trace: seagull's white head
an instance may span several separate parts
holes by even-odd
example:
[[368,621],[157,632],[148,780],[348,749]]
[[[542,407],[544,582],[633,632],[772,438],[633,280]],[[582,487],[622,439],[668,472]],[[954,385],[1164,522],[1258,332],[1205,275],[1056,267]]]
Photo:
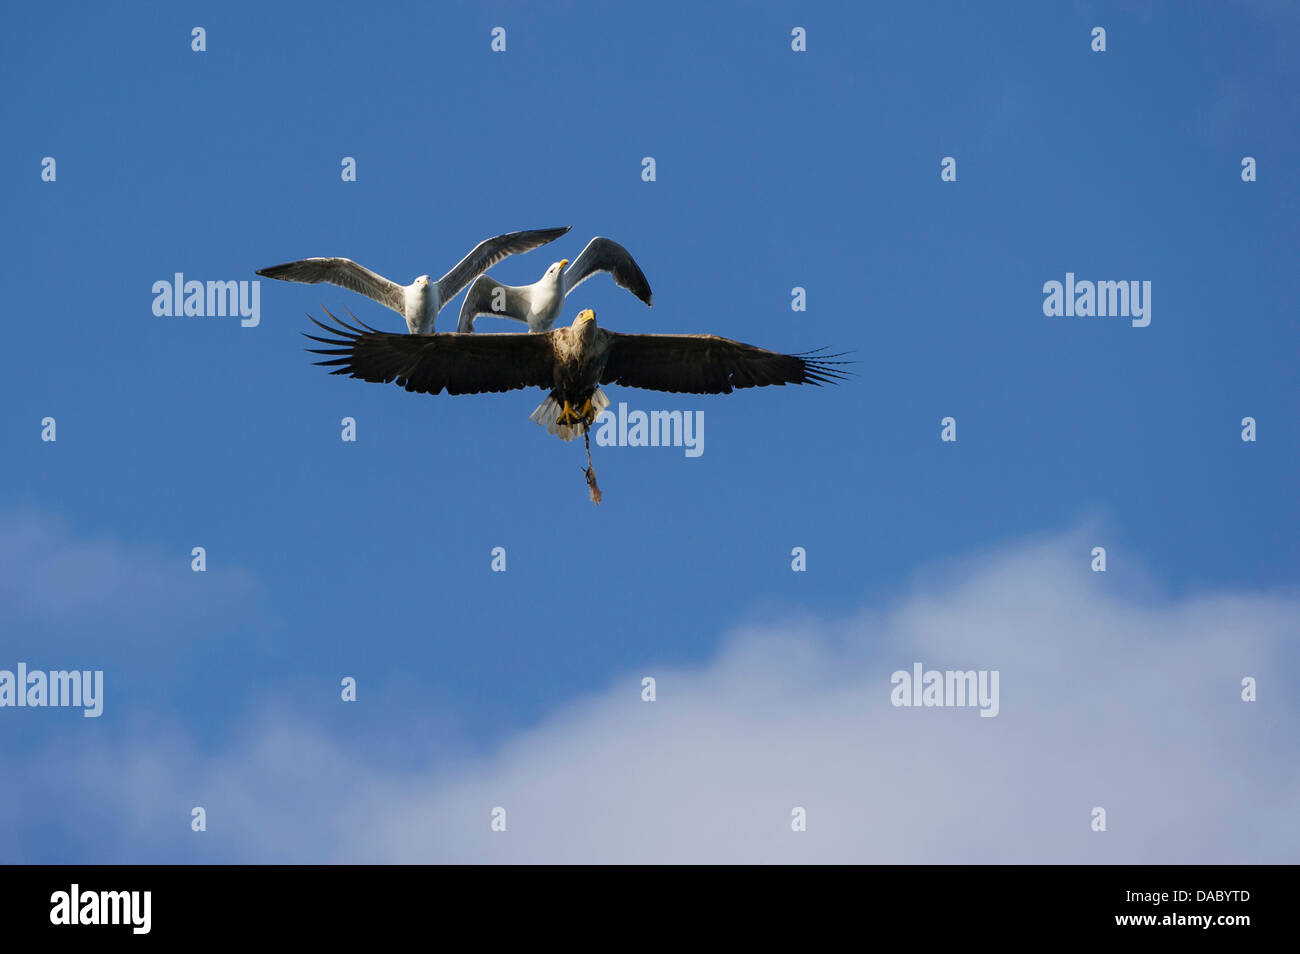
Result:
[[561,275],[564,269],[569,263],[569,259],[561,259],[550,266],[547,270],[546,277],[551,278]]
[[415,279],[414,284],[417,286],[428,286],[430,282],[430,276],[426,275],[421,275]]

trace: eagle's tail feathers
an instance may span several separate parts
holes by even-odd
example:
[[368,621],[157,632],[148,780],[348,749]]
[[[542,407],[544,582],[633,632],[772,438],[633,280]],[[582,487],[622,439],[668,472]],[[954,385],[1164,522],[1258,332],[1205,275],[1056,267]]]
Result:
[[[563,409],[561,402],[556,399],[556,395],[552,391],[531,414],[530,418],[551,433],[568,442],[586,433],[590,422],[560,422]],[[592,411],[591,421],[610,405],[610,401],[601,388],[597,388],[591,398]]]
[[530,420],[534,421],[551,433],[566,441],[571,441],[579,433],[573,426],[559,423],[562,407],[552,392],[541,402],[530,416]]

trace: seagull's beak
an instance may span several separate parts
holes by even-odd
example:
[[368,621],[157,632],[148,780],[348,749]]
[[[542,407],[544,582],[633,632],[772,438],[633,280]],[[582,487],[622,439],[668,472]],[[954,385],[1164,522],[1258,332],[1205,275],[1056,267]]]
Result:
[[569,263],[569,259],[560,259],[559,265],[561,269],[566,268]]

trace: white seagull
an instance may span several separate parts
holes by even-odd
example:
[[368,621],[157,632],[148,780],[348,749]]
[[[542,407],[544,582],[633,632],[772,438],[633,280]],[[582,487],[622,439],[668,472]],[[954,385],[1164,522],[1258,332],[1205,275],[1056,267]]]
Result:
[[479,276],[470,287],[463,302],[457,330],[461,333],[473,333],[476,318],[481,315],[509,318],[527,323],[530,333],[549,332],[562,310],[564,299],[586,279],[600,272],[609,272],[617,285],[628,290],[649,306],[653,304],[651,290],[643,272],[626,249],[613,240],[597,236],[591,240],[569,269],[567,258],[553,263],[538,281],[529,286],[507,286],[486,275]]
[[257,275],[280,280],[312,284],[326,282],[357,292],[395,311],[405,318],[410,334],[433,334],[436,316],[444,306],[469,283],[509,255],[527,252],[556,239],[568,232],[571,227],[518,231],[489,238],[481,242],[462,260],[434,284],[429,275],[419,275],[410,285],[402,286],[346,258],[330,257],[310,258],[257,270]]

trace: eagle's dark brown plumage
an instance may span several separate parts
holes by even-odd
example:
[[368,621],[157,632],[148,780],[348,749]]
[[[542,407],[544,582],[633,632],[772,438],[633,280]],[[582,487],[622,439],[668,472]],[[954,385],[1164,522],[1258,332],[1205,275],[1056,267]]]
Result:
[[334,337],[305,336],[330,347],[308,350],[328,357],[319,365],[334,366],[333,374],[345,374],[371,382],[394,382],[413,392],[458,394],[499,392],[530,387],[558,389],[556,397],[576,407],[588,399],[598,384],[613,384],[659,391],[702,394],[727,394],[736,389],[770,385],[834,383],[846,376],[835,356],[787,355],[713,335],[627,334],[599,329],[590,310],[581,312],[572,325],[537,334],[459,334],[402,335],[377,331],[353,318],[359,327],[347,324],[326,311],[335,326],[311,320]]
[[305,336],[329,347],[307,350],[327,357],[317,364],[334,367],[333,374],[345,374],[371,382],[394,382],[413,392],[461,394],[505,391],[536,386],[550,392],[529,418],[566,441],[580,435],[587,439],[588,465],[584,472],[593,503],[602,500],[590,459],[589,426],[610,402],[598,385],[612,383],[651,390],[700,394],[727,394],[736,389],[770,385],[834,383],[846,376],[836,355],[786,355],[712,335],[621,334],[598,328],[592,310],[583,310],[571,325],[540,333],[504,334],[394,334],[377,331],[352,318],[356,325],[347,324],[326,311],[334,326],[311,320],[334,337]]

